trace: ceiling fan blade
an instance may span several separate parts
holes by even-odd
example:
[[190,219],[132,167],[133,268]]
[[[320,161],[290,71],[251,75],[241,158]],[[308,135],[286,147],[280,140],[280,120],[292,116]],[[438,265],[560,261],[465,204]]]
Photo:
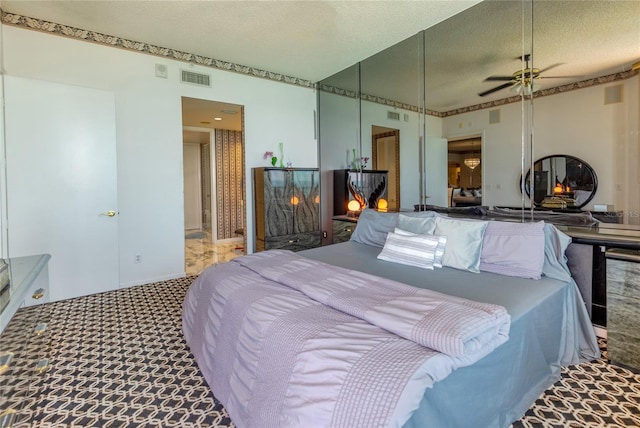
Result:
[[490,76],[483,80],[486,81],[510,81],[514,79],[513,75],[509,75],[511,76]]
[[559,78],[583,78],[586,76],[582,75],[565,75],[561,76],[539,76],[535,79],[540,79]]
[[509,87],[513,85],[512,81],[498,86],[483,92],[479,93],[478,95],[482,97],[498,91]]
[[539,70],[539,73],[542,73],[547,71],[551,69],[559,66],[565,64],[563,63],[555,63],[557,64],[553,64],[545,68]]

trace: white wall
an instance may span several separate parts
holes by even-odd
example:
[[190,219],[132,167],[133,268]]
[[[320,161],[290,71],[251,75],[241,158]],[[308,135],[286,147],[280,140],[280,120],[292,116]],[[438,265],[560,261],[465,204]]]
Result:
[[[6,175],[4,129],[4,71],[4,54],[3,49],[0,49],[0,258],[8,258],[8,242],[6,238],[7,213],[6,200]],[[0,47],[3,47],[3,38],[4,26],[0,20]]]
[[[593,204],[613,204],[615,210],[622,210],[636,218],[640,208],[638,186],[640,182],[639,167],[639,142],[638,135],[640,117],[639,110],[640,99],[639,76],[605,85],[600,85],[534,99],[533,112],[534,146],[534,159],[553,154],[564,154],[576,156],[592,166],[598,177],[598,187],[596,195],[586,208],[593,208]],[[499,124],[489,124],[489,109],[447,117],[443,122],[443,136],[449,138],[477,133],[483,133],[483,205],[520,205],[521,197],[519,190],[522,124],[520,103],[500,106],[501,120]],[[623,84],[623,103],[604,105],[604,88]]]
[[[266,165],[261,155],[267,150],[277,150],[277,142],[284,142],[286,157],[297,167],[314,167],[318,165],[313,116],[317,97],[313,90],[200,66],[190,66],[181,62],[14,27],[4,26],[2,43],[5,74],[109,90],[115,94],[118,162],[118,185],[120,260],[120,282],[122,286],[140,284],[184,275],[184,236],[181,96],[235,103],[245,107],[247,248],[254,248],[253,211],[251,167]],[[212,88],[205,88],[179,83],[179,68],[187,68],[212,75]],[[154,67],[156,63],[167,65],[169,79],[156,78]],[[134,264],[134,254],[141,254],[143,263]]]
[[[328,238],[324,241],[325,245],[331,242],[331,218],[333,214],[333,169],[348,169],[346,152],[358,147],[358,100],[346,97],[322,92],[320,96],[320,127],[321,143],[320,148],[322,172],[322,229],[328,232]],[[361,106],[362,126],[361,134],[362,148],[362,156],[371,158],[372,154],[371,142],[373,125],[381,126],[400,130],[400,196],[401,208],[413,210],[413,205],[419,203],[420,195],[419,156],[419,135],[422,133],[418,119],[418,113],[362,100]],[[431,116],[426,116],[427,137],[440,137],[442,133],[442,119]],[[387,119],[388,110],[400,113],[400,121]],[[404,120],[404,114],[408,114],[408,121]],[[446,190],[446,178],[442,189]],[[427,165],[431,160],[427,159]]]
[[[536,158],[559,153],[573,155],[587,162],[596,172],[598,179],[598,188],[594,198],[587,207],[592,208],[594,204],[610,204],[617,210],[638,212],[640,208],[638,201],[640,193],[638,185],[638,122],[639,118],[638,109],[640,98],[638,90],[638,82],[640,78],[636,77],[609,84],[591,87],[538,99],[534,105],[535,152]],[[623,103],[604,104],[606,88],[623,84]]]
[[201,169],[200,145],[196,143],[185,143],[183,146],[184,207],[184,214],[185,230],[202,229],[202,208]]
[[443,118],[443,132],[442,136],[448,139],[470,136],[482,135],[482,161],[483,205],[491,206],[500,205],[511,205],[520,206],[521,200],[518,184],[521,172],[520,168],[522,124],[520,108],[520,104],[509,104],[501,107],[501,123],[489,125],[489,110],[485,109]]
[[327,238],[323,238],[323,245],[332,244],[332,218],[334,210],[333,203],[333,169],[349,169],[347,162],[347,151],[357,147],[358,143],[357,131],[358,121],[357,99],[323,92],[319,92],[319,131],[321,144],[319,148],[321,163],[321,230],[327,233]]
[[[372,135],[372,125],[376,125],[400,130],[400,203],[401,209],[413,210],[413,206],[420,203],[419,146],[420,142],[419,137],[424,131],[420,129],[419,117],[418,113],[375,103],[362,101],[362,140],[363,156],[372,157],[371,139]],[[426,116],[426,129],[427,137],[441,137],[441,119],[431,116]],[[387,119],[387,111],[393,111],[400,114],[400,121]],[[404,121],[404,114],[408,114],[408,121]],[[427,158],[427,168],[431,161]],[[446,191],[446,180],[443,187]]]

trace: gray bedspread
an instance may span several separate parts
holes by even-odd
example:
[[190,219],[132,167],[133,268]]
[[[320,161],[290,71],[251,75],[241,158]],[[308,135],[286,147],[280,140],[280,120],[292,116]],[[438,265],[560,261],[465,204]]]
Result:
[[396,280],[407,284],[477,301],[488,302],[504,306],[511,316],[511,326],[508,341],[473,365],[460,368],[426,390],[418,408],[404,426],[408,428],[441,427],[507,427],[524,414],[544,391],[560,378],[561,367],[595,359],[600,355],[594,331],[582,298],[574,281],[564,282],[547,277],[537,280],[509,277],[488,273],[477,274],[448,268],[426,271],[422,269],[391,263],[376,259],[380,248],[349,241],[344,243],[305,251],[300,253],[306,257]]
[[258,427],[351,427],[400,426],[407,421],[423,399],[425,391],[457,369],[474,363],[489,354],[508,339],[510,316],[502,306],[478,302],[411,286],[365,273],[333,266],[286,251],[268,251],[236,259],[204,271],[190,288],[184,303],[183,328],[185,336],[202,372],[217,398],[223,403],[237,426]]

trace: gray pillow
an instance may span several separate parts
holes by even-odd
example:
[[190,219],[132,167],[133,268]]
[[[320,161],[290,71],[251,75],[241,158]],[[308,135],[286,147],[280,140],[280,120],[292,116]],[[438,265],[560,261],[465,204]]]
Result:
[[[356,242],[379,247],[384,247],[388,232],[393,232],[397,224],[399,213],[395,212],[381,212],[367,208],[361,212],[358,220],[357,225],[350,239]],[[437,214],[431,211],[424,211],[422,212],[407,212],[402,214],[411,217],[431,217]]]
[[398,217],[397,223],[397,227],[402,230],[403,230],[417,234],[434,234],[435,229],[436,225],[436,219],[435,215],[419,217],[412,216],[408,216],[401,213]]
[[480,262],[480,270],[509,276],[537,279],[541,278],[545,256],[545,243],[544,222],[528,223],[520,223],[496,221],[490,221],[487,226],[484,236]]
[[373,209],[364,209],[360,215],[355,229],[350,239],[356,242],[379,247],[384,247],[388,232],[393,232],[396,226],[398,217],[398,213],[389,213],[379,212]]

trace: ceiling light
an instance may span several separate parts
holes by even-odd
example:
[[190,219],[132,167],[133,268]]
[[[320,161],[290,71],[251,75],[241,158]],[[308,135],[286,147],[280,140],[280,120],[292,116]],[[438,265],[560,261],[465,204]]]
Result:
[[223,113],[228,114],[236,114],[237,112],[238,111],[227,109],[225,109],[220,111]]
[[214,117],[214,120],[217,121],[221,121],[224,120],[220,117]]
[[534,90],[533,82],[525,82],[524,89],[523,87],[523,92],[525,96],[531,96]]
[[201,121],[200,124],[208,125],[212,123],[209,121]]
[[472,170],[474,170],[480,163],[480,159],[478,158],[466,158],[468,159],[464,159],[464,163],[466,166]]

